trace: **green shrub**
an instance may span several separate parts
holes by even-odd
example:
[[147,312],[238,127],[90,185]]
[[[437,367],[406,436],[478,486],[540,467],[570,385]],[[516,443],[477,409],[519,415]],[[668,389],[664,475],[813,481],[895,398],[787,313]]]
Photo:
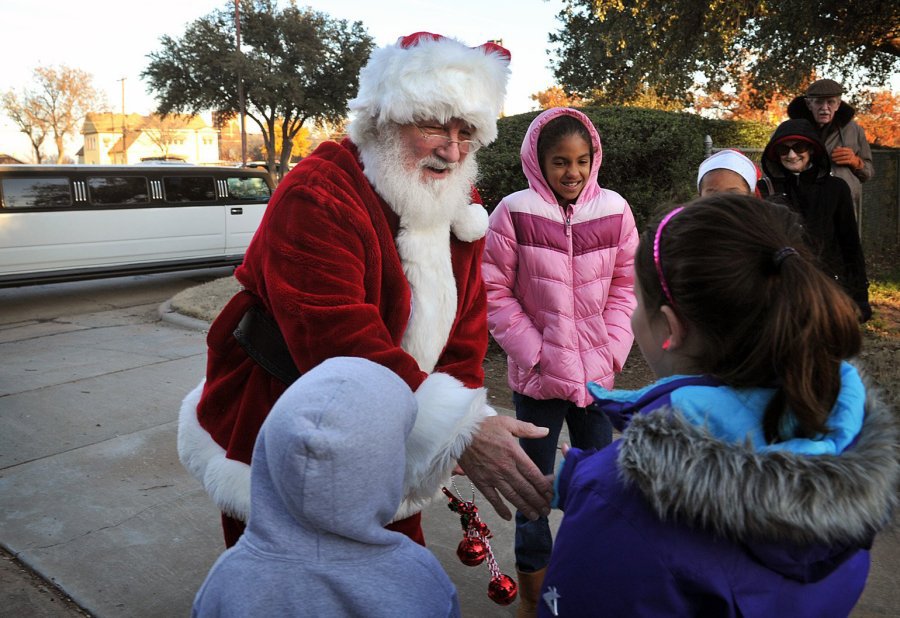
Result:
[[[629,202],[639,226],[643,225],[659,205],[686,201],[696,196],[696,171],[705,154],[704,137],[710,134],[716,147],[730,146],[763,147],[767,141],[772,129],[758,123],[709,120],[696,115],[630,107],[591,107],[580,109],[592,120],[600,135],[603,152],[599,180],[601,186],[618,192]],[[487,206],[491,211],[505,195],[527,188],[519,157],[522,140],[530,123],[540,112],[535,111],[503,118],[498,121],[498,139],[478,154],[481,173],[478,188]]]
[[716,147],[735,147],[742,146],[748,148],[764,148],[775,128],[774,126],[756,122],[704,119],[707,133],[712,137],[713,143]]

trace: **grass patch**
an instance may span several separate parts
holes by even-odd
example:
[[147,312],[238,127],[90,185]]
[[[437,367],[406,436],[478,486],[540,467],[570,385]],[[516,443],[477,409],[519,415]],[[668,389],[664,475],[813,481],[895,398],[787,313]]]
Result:
[[873,317],[866,325],[866,330],[868,334],[894,341],[900,341],[900,250],[895,250],[872,256],[867,260],[867,268],[870,279],[869,297],[873,310]]

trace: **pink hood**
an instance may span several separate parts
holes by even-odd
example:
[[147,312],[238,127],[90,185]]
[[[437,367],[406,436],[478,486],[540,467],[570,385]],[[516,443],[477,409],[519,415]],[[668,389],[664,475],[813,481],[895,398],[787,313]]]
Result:
[[537,143],[541,131],[548,122],[560,116],[569,115],[579,120],[587,129],[591,136],[593,151],[593,156],[590,176],[575,205],[595,199],[601,190],[597,181],[597,177],[602,159],[602,149],[600,137],[595,128],[586,115],[574,109],[568,108],[551,108],[536,117],[529,126],[522,144],[520,152],[523,171],[529,184],[529,188],[537,193],[547,202],[556,205],[558,200],[544,177],[538,160],[537,149]]

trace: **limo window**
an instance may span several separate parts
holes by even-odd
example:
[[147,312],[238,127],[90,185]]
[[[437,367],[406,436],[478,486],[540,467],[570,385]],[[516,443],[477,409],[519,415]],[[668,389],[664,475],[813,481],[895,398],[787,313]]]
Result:
[[264,179],[257,177],[230,177],[227,179],[228,195],[237,199],[260,201],[268,201],[271,192],[268,185]]
[[213,176],[173,176],[163,178],[163,184],[167,201],[174,202],[188,202],[215,201],[216,197],[215,188],[215,182]]
[[102,176],[104,177],[88,177],[87,182],[91,204],[97,205],[120,204],[137,204],[149,202],[147,179],[143,177]]
[[46,177],[42,178],[2,178],[2,187],[5,208],[50,208],[71,206],[73,202],[69,180],[64,177]]

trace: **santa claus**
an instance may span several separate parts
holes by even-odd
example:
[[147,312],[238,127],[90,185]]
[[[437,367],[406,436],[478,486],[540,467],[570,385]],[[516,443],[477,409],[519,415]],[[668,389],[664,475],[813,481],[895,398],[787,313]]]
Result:
[[531,518],[548,513],[552,487],[517,444],[517,438],[543,437],[547,430],[497,414],[486,404],[482,365],[487,345],[486,302],[480,266],[487,215],[472,185],[478,172],[474,152],[495,139],[508,76],[509,52],[491,42],[472,49],[456,40],[428,33],[416,33],[375,51],[361,72],[358,96],[348,104],[353,115],[347,140],[324,143],[285,177],[271,199],[263,221],[235,275],[243,288],[226,306],[210,328],[206,379],[182,402],[177,445],[182,463],[204,486],[222,512],[227,545],[235,543],[250,513],[250,458],[260,426],[273,405],[291,381],[329,357],[360,356],[390,368],[415,391],[419,414],[407,444],[406,497],[391,527],[424,544],[419,511],[435,496],[457,463],[505,520],[512,516],[502,496]]

